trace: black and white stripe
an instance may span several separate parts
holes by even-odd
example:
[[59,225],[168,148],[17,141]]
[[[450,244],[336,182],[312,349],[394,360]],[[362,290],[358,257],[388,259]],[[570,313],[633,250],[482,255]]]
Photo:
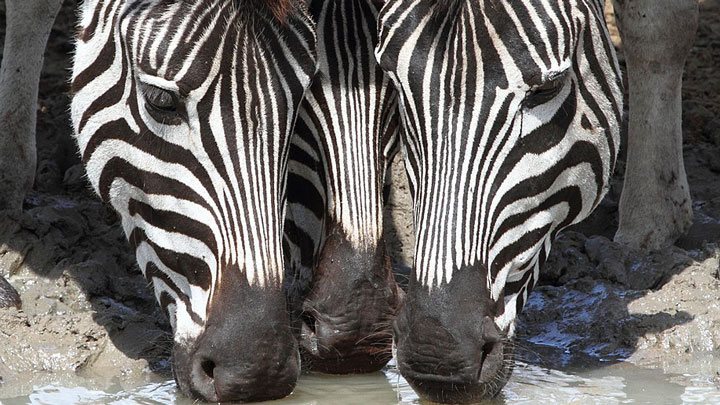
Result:
[[383,183],[387,166],[396,151],[398,126],[397,95],[388,77],[375,62],[374,51],[377,41],[376,23],[379,7],[371,0],[315,0],[310,2],[310,11],[318,26],[318,71],[302,105],[296,125],[289,158],[288,205],[285,240],[289,254],[288,273],[298,278],[298,284],[290,288],[306,288],[317,258],[329,231],[334,230],[343,234],[357,251],[375,250],[382,236]]
[[86,0],[81,7],[81,20],[73,71],[72,118],[77,140],[93,189],[121,214],[123,226],[146,277],[153,282],[158,300],[167,312],[174,329],[176,342],[191,340],[201,334],[214,295],[230,272],[241,275],[251,287],[278,289],[283,279],[282,237],[287,163],[290,135],[299,105],[315,71],[315,28],[304,7],[294,4],[280,21],[271,9],[253,1],[233,0],[170,1],[148,0]]
[[512,336],[515,318],[525,302],[558,231],[585,218],[599,202],[605,192],[618,150],[622,103],[620,73],[603,19],[602,2],[589,0],[529,0],[507,1],[471,0],[389,0],[380,15],[380,43],[375,52],[382,67],[389,72],[400,94],[400,108],[404,127],[403,150],[413,195],[416,231],[414,275],[419,284],[433,291],[451,282],[457,269],[487,267],[487,288],[493,301],[504,301],[494,319],[498,327]]

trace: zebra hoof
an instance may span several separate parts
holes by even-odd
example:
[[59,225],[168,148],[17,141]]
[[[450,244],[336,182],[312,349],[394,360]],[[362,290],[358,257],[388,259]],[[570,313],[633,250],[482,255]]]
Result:
[[0,308],[7,308],[14,307],[21,310],[21,300],[19,295],[16,289],[6,280],[0,276]]

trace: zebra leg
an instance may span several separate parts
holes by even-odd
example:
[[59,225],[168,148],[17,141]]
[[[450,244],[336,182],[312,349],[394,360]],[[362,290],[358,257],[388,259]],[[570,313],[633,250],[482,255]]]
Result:
[[51,28],[63,0],[6,0],[6,33],[0,77],[0,136],[0,181],[2,188],[0,195],[0,210],[9,210],[16,213],[21,211],[25,192],[33,186],[36,162],[35,126],[36,122],[36,110],[40,72],[43,65],[44,51]]
[[627,167],[619,210],[619,228],[614,239],[635,248],[654,250],[671,244],[688,228],[692,218],[691,200],[682,156],[681,95],[682,74],[686,58],[693,43],[698,21],[698,5],[696,0],[614,0],[626,58],[629,84],[629,122]]
[[[35,139],[36,109],[40,74],[43,63],[45,46],[53,23],[63,0],[6,0],[6,29],[2,63],[0,67],[0,157],[0,183],[2,187],[0,194],[0,221],[11,223],[22,210],[22,204],[26,191],[31,188],[34,181],[36,162],[36,146]],[[0,275],[0,308],[12,306],[20,308],[20,298],[16,290]]]

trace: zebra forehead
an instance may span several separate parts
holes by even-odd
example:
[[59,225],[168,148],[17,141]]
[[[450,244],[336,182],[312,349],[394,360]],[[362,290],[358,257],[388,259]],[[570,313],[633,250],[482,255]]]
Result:
[[[437,5],[436,13],[444,12],[462,3],[470,1],[478,4],[482,3],[493,7],[498,5],[498,3],[507,2],[512,3],[518,0],[435,0]],[[565,0],[561,2],[573,4],[574,3],[587,3],[591,4],[599,10],[603,10],[604,6],[604,0]],[[387,0],[377,0],[382,3]]]

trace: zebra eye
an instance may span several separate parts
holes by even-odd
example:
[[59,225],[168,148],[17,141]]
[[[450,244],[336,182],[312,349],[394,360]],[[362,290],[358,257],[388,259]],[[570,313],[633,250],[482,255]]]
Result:
[[176,98],[174,94],[168,91],[148,84],[143,91],[145,100],[149,106],[161,112],[172,113],[177,111],[176,104]]
[[178,95],[171,91],[149,84],[139,81],[139,88],[144,100],[145,108],[148,114],[156,121],[164,125],[180,125],[186,117],[184,104],[180,99]]
[[553,78],[534,88],[529,92],[524,103],[525,108],[533,108],[548,102],[557,96],[562,89],[565,81],[565,75],[560,75],[560,76]]

